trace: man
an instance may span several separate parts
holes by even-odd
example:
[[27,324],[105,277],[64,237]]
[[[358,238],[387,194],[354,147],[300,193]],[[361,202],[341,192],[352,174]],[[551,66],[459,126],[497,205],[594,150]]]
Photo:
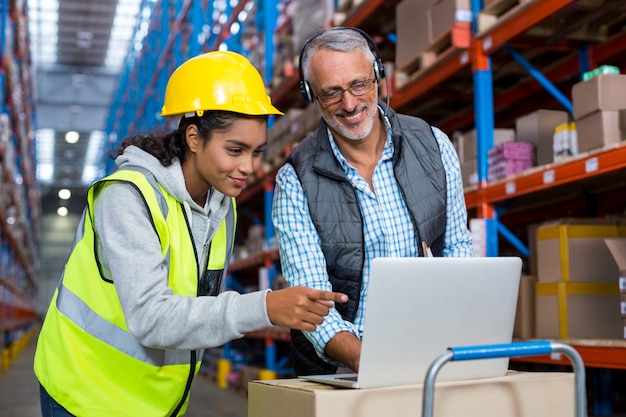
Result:
[[467,216],[458,157],[447,135],[417,118],[398,114],[378,100],[378,84],[386,75],[375,44],[364,32],[354,28],[333,28],[319,32],[304,44],[300,59],[301,90],[305,98],[319,107],[322,117],[319,128],[296,146],[277,175],[272,215],[277,235],[284,277],[289,284],[343,292],[350,296],[350,302],[336,306],[314,332],[292,331],[292,352],[295,370],[298,375],[357,371],[359,366],[363,316],[371,260],[378,257],[453,256],[472,256],[471,236],[467,228]]

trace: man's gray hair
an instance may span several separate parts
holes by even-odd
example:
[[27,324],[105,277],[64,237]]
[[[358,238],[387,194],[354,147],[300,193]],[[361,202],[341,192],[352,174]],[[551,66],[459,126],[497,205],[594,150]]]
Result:
[[370,45],[364,36],[357,30],[344,27],[333,28],[320,30],[305,43],[302,49],[300,62],[302,66],[302,72],[304,80],[308,80],[310,59],[316,51],[323,50],[330,50],[344,52],[348,52],[363,51],[368,59],[373,62],[376,59]]

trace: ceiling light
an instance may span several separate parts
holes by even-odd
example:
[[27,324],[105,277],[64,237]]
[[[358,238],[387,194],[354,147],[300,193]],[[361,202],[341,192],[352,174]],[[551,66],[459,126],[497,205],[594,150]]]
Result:
[[63,200],[69,200],[71,196],[71,191],[68,189],[60,189],[58,192],[58,197]]
[[89,41],[93,40],[93,33],[88,31],[79,31],[76,33],[77,39],[81,40],[85,40]]
[[74,131],[68,131],[65,135],[65,141],[71,144],[78,142],[80,136],[78,132]]
[[57,214],[62,217],[64,217],[68,215],[68,208],[62,206],[57,209]]
[[48,182],[52,179],[54,172],[53,159],[55,146],[54,143],[55,131],[51,129],[39,129],[35,132],[36,154],[36,175],[38,180],[42,182]]
[[91,41],[86,40],[82,40],[78,39],[76,42],[76,45],[80,48],[84,49],[88,49],[91,47],[92,43]]

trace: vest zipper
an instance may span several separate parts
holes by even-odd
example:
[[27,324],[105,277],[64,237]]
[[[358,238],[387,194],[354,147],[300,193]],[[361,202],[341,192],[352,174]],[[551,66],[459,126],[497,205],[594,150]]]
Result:
[[190,393],[191,384],[193,380],[194,376],[195,364],[197,361],[197,353],[194,349],[191,353],[190,371],[185,388],[183,396],[171,415],[171,417],[176,417]]
[[[175,409],[171,415],[171,417],[176,417],[183,405],[189,395],[190,391],[191,384],[193,380],[195,372],[195,368],[197,360],[197,352],[193,349],[190,353],[190,362],[189,373],[183,395],[180,401]],[[188,218],[184,205],[181,202],[182,211],[185,221],[185,222],[194,252],[194,256],[197,266],[199,263],[198,256]],[[197,279],[197,289],[199,286],[200,276],[198,274]]]

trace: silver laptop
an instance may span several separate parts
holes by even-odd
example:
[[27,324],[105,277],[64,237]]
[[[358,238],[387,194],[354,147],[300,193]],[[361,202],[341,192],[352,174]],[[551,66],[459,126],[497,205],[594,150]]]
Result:
[[[512,337],[522,263],[518,257],[427,258],[377,258],[372,261],[370,279],[365,308],[359,374],[312,375],[300,377],[309,380],[352,388],[366,388],[418,384],[423,384],[426,372],[431,363],[449,347],[504,343],[511,343]],[[438,374],[437,381],[477,379],[506,375],[509,358],[453,362],[446,364]]]

